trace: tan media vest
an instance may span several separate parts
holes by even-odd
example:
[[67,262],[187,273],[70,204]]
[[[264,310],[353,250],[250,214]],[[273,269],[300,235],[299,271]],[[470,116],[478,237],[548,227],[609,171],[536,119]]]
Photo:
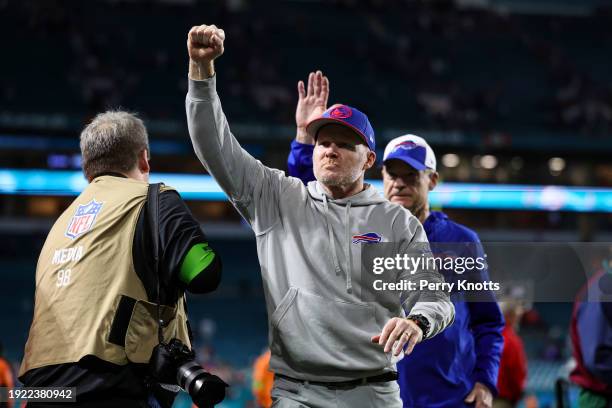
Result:
[[[145,287],[135,271],[132,259],[132,247],[138,217],[146,201],[148,184],[131,179],[103,175],[93,180],[54,224],[41,251],[37,265],[34,315],[19,376],[32,369],[49,365],[76,362],[88,354],[114,364],[147,363],[154,347],[158,344],[155,299],[148,299]],[[183,294],[174,307],[161,306],[162,319],[170,324],[164,328],[164,339],[177,338],[190,347]]]

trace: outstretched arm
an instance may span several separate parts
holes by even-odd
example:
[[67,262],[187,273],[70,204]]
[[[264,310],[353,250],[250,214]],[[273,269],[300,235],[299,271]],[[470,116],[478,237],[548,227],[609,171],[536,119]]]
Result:
[[[416,345],[426,338],[431,338],[443,330],[454,321],[455,309],[448,295],[444,290],[407,290],[400,297],[405,314],[411,318],[396,317],[389,320],[385,325],[381,333],[372,337],[372,341],[384,347],[385,352],[393,351],[394,355],[399,355],[402,349],[406,346],[405,354],[410,354]],[[414,257],[422,257],[423,261],[415,271],[403,270],[397,277],[397,281],[408,280],[415,282],[426,281],[435,285],[444,281],[442,275],[434,268],[429,267],[430,263],[424,259],[432,257],[429,244],[424,229],[417,219],[411,215],[407,220],[406,231],[401,235],[406,238],[400,245],[400,254],[404,254]],[[414,318],[416,314],[426,319],[429,327],[425,334]]]

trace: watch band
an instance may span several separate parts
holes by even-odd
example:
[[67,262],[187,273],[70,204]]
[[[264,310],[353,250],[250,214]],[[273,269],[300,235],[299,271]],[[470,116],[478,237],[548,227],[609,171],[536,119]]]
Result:
[[420,314],[412,314],[407,317],[407,319],[411,320],[422,330],[424,340],[428,336],[430,328],[430,323],[428,319],[424,316]]

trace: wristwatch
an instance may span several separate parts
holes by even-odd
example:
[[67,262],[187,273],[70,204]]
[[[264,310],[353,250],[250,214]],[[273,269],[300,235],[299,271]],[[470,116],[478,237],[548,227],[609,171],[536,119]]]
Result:
[[431,326],[429,320],[424,316],[420,314],[412,314],[407,317],[407,319],[411,320],[422,330],[423,334],[423,339],[427,338],[427,336],[429,332]]

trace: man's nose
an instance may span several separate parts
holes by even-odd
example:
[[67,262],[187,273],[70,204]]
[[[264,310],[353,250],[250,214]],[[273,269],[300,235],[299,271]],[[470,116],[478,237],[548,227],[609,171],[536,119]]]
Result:
[[338,148],[336,144],[334,143],[330,143],[325,149],[325,156],[328,157],[337,157],[338,155]]
[[405,178],[399,177],[395,177],[393,180],[393,187],[398,190],[400,190],[406,187],[407,185],[406,180],[403,179]]

